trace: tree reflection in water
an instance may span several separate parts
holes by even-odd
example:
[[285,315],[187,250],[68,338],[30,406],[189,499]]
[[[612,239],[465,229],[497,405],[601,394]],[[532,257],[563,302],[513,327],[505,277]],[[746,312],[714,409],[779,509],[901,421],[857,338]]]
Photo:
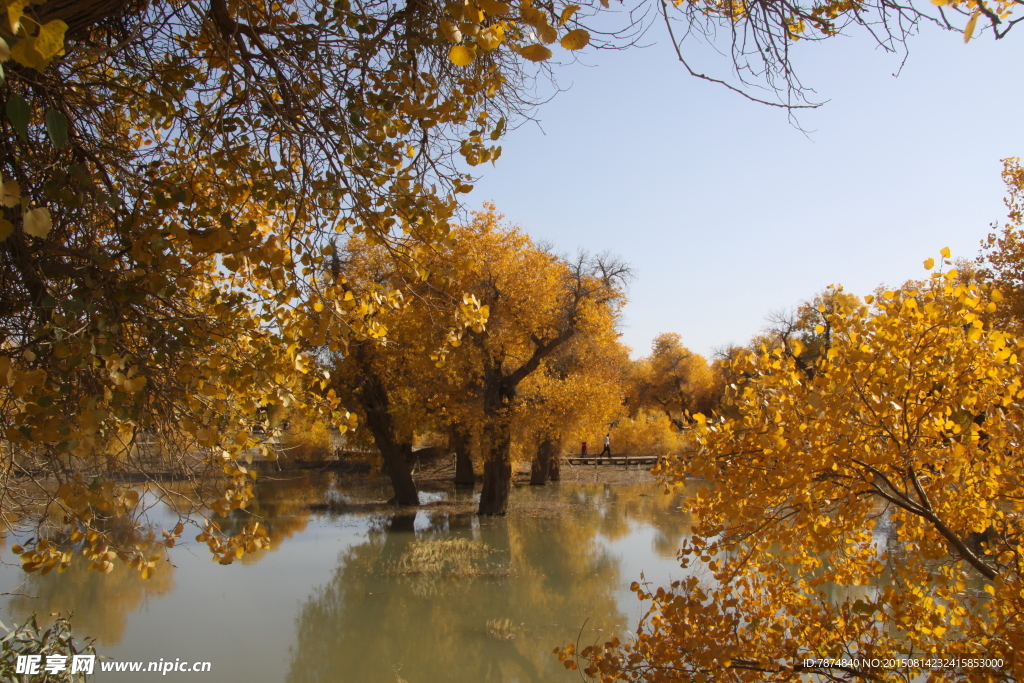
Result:
[[[443,510],[420,510],[416,516],[375,513],[367,535],[336,557],[300,553],[303,562],[336,562],[332,575],[297,608],[293,631],[289,613],[267,633],[281,644],[296,642],[287,658],[287,683],[356,681],[425,683],[437,681],[526,682],[569,680],[573,678],[550,653],[557,644],[598,642],[636,627],[620,610],[634,606],[626,587],[637,578],[619,558],[624,545],[609,551],[609,541],[626,540],[641,525],[653,531],[628,553],[672,557],[689,526],[679,511],[679,495],[662,496],[655,487],[564,485],[515,489],[508,518],[477,518],[472,500],[449,500]],[[118,563],[109,577],[90,571],[78,558],[64,575],[31,575],[19,591],[38,598],[11,597],[7,603],[11,618],[73,610],[75,633],[96,637],[101,650],[124,642],[130,617],[152,598],[174,595],[176,570],[184,586],[236,582],[243,567],[191,562],[180,570],[165,562],[149,581]],[[247,577],[257,596],[294,579],[278,570],[261,572],[260,562],[290,554],[313,529],[350,524],[353,514],[324,517],[323,503],[339,495],[371,500],[376,496],[332,475],[294,476],[284,473],[259,480],[250,510],[218,520],[225,529],[261,520],[273,542],[272,550],[246,554],[238,564],[257,565]],[[236,610],[243,620],[260,614],[258,605],[215,602],[223,610]],[[173,550],[203,561],[205,549],[186,534],[182,546]],[[155,528],[168,528],[178,519],[171,508]],[[231,648],[232,639],[223,634],[212,638]],[[168,623],[167,634],[187,624]],[[211,616],[200,611],[188,614],[201,620]],[[173,651],[177,642],[172,635],[165,645]]]
[[75,635],[94,637],[100,646],[110,647],[120,644],[126,630],[130,614],[139,609],[151,598],[161,597],[174,591],[174,566],[161,562],[160,570],[148,579],[142,579],[139,571],[117,562],[109,575],[87,570],[90,562],[76,554],[65,574],[29,574],[19,592],[24,594],[12,597],[8,608],[16,623],[22,623],[34,611],[41,625],[52,623],[54,613],[73,614],[71,621]]
[[601,641],[635,627],[618,608],[617,593],[638,577],[622,575],[620,559],[606,549],[605,540],[624,537],[638,522],[654,527],[655,551],[673,555],[689,525],[679,511],[680,494],[665,496],[650,487],[573,487],[518,491],[519,503],[507,518],[479,518],[474,515],[400,515],[376,520],[366,542],[343,551],[331,580],[316,589],[301,609],[287,683],[335,683],[342,681],[429,683],[439,681],[493,683],[569,680],[579,675],[566,671],[550,652],[554,646],[578,640],[582,644]]

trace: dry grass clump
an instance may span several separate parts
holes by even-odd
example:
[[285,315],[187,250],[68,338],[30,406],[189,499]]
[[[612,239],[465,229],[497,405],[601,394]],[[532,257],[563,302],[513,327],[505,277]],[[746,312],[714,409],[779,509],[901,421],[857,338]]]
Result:
[[499,552],[485,543],[464,538],[413,541],[404,553],[386,572],[410,582],[414,594],[422,598],[433,598],[443,594],[448,588],[448,582],[453,578],[505,577],[509,575],[508,563],[501,560]]
[[489,637],[499,640],[511,640],[515,638],[517,628],[509,618],[503,619],[489,619],[486,624],[486,632]]
[[485,543],[464,538],[413,541],[390,570],[393,575],[408,576],[457,577],[504,576],[508,574],[507,568],[494,557],[498,552]]

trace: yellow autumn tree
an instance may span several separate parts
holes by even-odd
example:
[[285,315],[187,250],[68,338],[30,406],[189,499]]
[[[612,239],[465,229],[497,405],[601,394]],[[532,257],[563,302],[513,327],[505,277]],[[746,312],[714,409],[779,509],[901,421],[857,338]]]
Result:
[[531,485],[543,485],[549,480],[559,480],[559,462],[566,445],[593,438],[592,434],[602,434],[624,413],[622,404],[626,389],[626,377],[629,367],[628,349],[620,341],[612,319],[607,324],[595,327],[586,335],[577,335],[561,350],[553,355],[545,367],[524,381],[513,418],[521,435],[527,442],[525,450],[531,458]]
[[651,354],[635,363],[631,384],[630,408],[635,413],[643,409],[662,411],[679,430],[684,427],[689,415],[698,412],[709,413],[714,410],[722,388],[714,367],[710,366],[704,357],[691,351],[682,345],[681,336],[675,333],[663,333],[653,340]]
[[462,258],[453,247],[443,247],[428,264],[435,271],[429,275],[422,265],[412,270],[393,258],[385,247],[354,237],[336,257],[331,276],[343,281],[348,296],[381,302],[384,308],[373,317],[384,339],[368,338],[350,340],[343,349],[331,350],[329,345],[321,350],[322,361],[328,366],[332,390],[354,408],[381,455],[384,471],[390,479],[394,493],[392,502],[398,505],[419,505],[418,493],[412,477],[409,457],[416,434],[448,427],[448,405],[466,378],[453,375],[438,356],[458,342],[466,328],[465,310],[482,310],[469,296],[455,292],[447,270]]
[[[259,444],[246,427],[283,407],[320,413],[343,429],[353,422],[320,376],[312,377],[310,348],[381,336],[373,318],[381,302],[353,298],[343,282],[319,280],[337,232],[368,234],[414,262],[416,247],[446,239],[457,192],[468,191],[467,176],[450,169],[453,154],[473,164],[498,157],[493,141],[522,104],[513,88],[521,59],[483,61],[455,72],[431,15],[407,16],[387,4],[354,9],[343,3],[228,4],[6,2],[0,34],[5,76],[0,88],[5,105],[0,233],[0,391],[5,472],[4,522],[22,531],[42,504],[56,504],[67,522],[29,535],[38,540],[21,549],[27,570],[65,567],[69,551],[81,547],[101,570],[118,558],[150,571],[160,553],[143,553],[103,531],[100,518],[133,516],[137,493],[93,478],[114,471],[158,479],[169,471],[193,477],[190,509],[224,514],[247,505],[253,492],[244,459]],[[243,534],[214,546],[225,560],[264,542],[255,522]],[[50,481],[42,489],[26,485],[28,474],[41,472]],[[158,444],[159,464],[139,452],[142,444]],[[221,538],[211,526],[203,538]]]
[[[510,481],[513,449],[532,451],[547,441],[557,442],[563,430],[581,421],[605,420],[621,401],[617,378],[623,354],[615,327],[629,268],[609,257],[592,258],[582,254],[569,261],[537,248],[520,229],[502,225],[494,206],[487,206],[467,225],[454,230],[452,245],[423,256],[414,274],[392,260],[384,248],[355,239],[341,255],[336,270],[355,297],[386,300],[389,311],[376,314],[375,323],[388,326],[387,341],[354,341],[334,356],[331,383],[337,395],[352,396],[379,447],[394,488],[396,504],[415,505],[419,501],[405,455],[415,433],[430,430],[452,431],[454,439],[478,443],[485,474],[485,493],[480,501],[482,514],[504,514]],[[471,322],[476,315],[486,315],[486,326]]]
[[[1024,414],[1024,342],[985,322],[1003,299],[997,288],[965,284],[951,271],[933,273],[920,287],[888,291],[860,302],[834,297],[836,304],[824,317],[831,330],[827,346],[806,369],[781,348],[763,348],[730,361],[739,378],[723,401],[736,409],[734,418],[696,416],[701,455],[689,463],[669,459],[658,472],[669,483],[682,484],[686,470],[708,482],[683,507],[700,520],[679,553],[686,574],[669,587],[633,586],[639,597],[652,603],[635,640],[560,652],[571,668],[581,656],[587,675],[604,680],[642,681],[860,680],[1018,680],[1024,673],[1019,655],[1024,637],[1020,544],[1024,526],[1019,447]],[[928,660],[956,655],[954,663],[931,665]],[[901,656],[911,661],[898,666],[886,662]]]
[[1003,160],[1004,165],[1003,176],[1008,192],[1006,202],[1010,220],[997,232],[990,233],[983,243],[983,253],[977,260],[981,276],[992,280],[1006,296],[1007,302],[997,311],[1004,324],[1019,329],[1024,317],[1024,224],[1024,171],[1018,158],[1008,158]]
[[535,248],[528,237],[515,228],[503,226],[494,206],[476,213],[466,229],[475,239],[463,239],[467,261],[459,288],[474,294],[489,313],[487,326],[467,332],[460,353],[451,355],[479,391],[479,406],[467,413],[463,422],[480,430],[484,481],[478,513],[486,515],[505,515],[511,480],[512,421],[523,399],[524,381],[536,373],[558,372],[552,364],[575,338],[590,335],[600,336],[613,327],[625,298],[624,287],[631,275],[629,268],[619,260],[607,255],[592,256],[582,253],[568,260]]

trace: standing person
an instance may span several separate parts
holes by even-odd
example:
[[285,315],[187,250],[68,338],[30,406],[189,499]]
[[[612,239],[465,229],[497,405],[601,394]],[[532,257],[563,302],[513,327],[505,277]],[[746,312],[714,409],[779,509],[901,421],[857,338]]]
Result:
[[586,441],[581,442],[581,455],[586,457],[588,449],[588,446]]
[[604,438],[604,448],[600,455],[602,456],[606,455],[610,457],[612,456],[610,448],[610,434],[606,434]]

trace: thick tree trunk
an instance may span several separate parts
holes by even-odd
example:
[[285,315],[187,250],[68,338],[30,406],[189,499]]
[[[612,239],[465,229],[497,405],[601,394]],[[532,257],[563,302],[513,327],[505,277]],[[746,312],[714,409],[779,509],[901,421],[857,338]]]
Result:
[[461,487],[466,486],[471,487],[475,485],[475,475],[470,450],[470,439],[468,435],[460,429],[456,427],[451,430],[451,444],[456,456],[456,468],[454,482],[457,487]]
[[502,379],[492,376],[491,381],[486,383],[484,398],[484,413],[489,421],[485,429],[483,450],[485,459],[480,504],[478,510],[478,515],[505,515],[511,484],[511,471],[510,454],[511,434],[507,407],[513,403],[515,396],[515,387],[506,385]]
[[385,469],[391,481],[394,493],[393,498],[388,503],[401,506],[419,506],[418,492],[411,473],[411,469],[407,460],[402,446],[397,444],[384,444],[374,436],[383,457]]
[[484,465],[483,484],[478,515],[501,516],[506,515],[508,498],[511,485],[511,465],[508,459],[508,453],[505,449],[505,458],[495,457],[488,458]]
[[549,473],[549,481],[554,482],[560,482],[560,447],[556,444],[550,460]]
[[411,451],[411,445],[398,443],[395,437],[395,431],[389,408],[389,402],[386,390],[366,362],[366,377],[359,392],[362,405],[366,415],[366,421],[384,461],[384,471],[389,475],[395,496],[388,503],[403,506],[419,506],[418,493],[411,472],[411,467],[406,453]]
[[[50,0],[35,8],[41,24],[58,19],[65,21],[68,27],[65,34],[68,39],[88,37],[89,30],[96,24],[108,18],[129,15],[134,19],[143,12],[145,4],[131,0]],[[130,20],[124,23],[134,23]]]
[[550,437],[541,440],[538,445],[536,453],[531,465],[531,474],[530,485],[545,485],[549,480],[551,468],[551,456],[554,449],[554,443]]

